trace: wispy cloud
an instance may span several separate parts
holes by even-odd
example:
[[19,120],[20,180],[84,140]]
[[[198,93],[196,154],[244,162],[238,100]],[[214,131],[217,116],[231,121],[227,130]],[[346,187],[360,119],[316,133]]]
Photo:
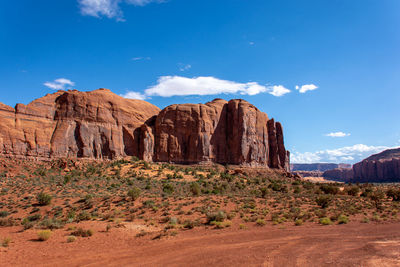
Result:
[[184,71],[191,69],[192,66],[189,64],[178,63],[179,70],[183,72]]
[[310,91],[318,89],[318,86],[317,86],[313,84],[305,84],[307,85],[298,86],[298,85],[294,88],[297,90],[301,93],[307,93],[305,92]]
[[349,133],[345,133],[340,131],[338,132],[333,132],[326,134],[325,135],[325,136],[337,138],[335,137],[344,137],[352,135]]
[[70,87],[75,85],[75,83],[68,79],[64,78],[60,78],[50,82],[45,82],[44,84],[45,86],[54,90],[63,90]]
[[370,146],[363,144],[355,144],[357,145],[350,146],[329,150],[330,149],[313,152],[306,152],[302,153],[294,151],[291,155],[291,163],[316,163],[320,162],[347,163],[353,163],[358,162],[373,154],[375,154],[387,149],[393,148],[394,147],[380,146]]
[[120,21],[123,21],[123,13],[120,8],[120,4],[123,3],[129,4],[137,6],[143,6],[148,4],[152,2],[163,2],[163,0],[78,0],[78,2],[81,14],[87,16],[91,16],[95,17],[100,18],[100,17],[115,18]]
[[146,95],[143,94],[139,92],[135,92],[131,91],[123,95],[122,96],[129,99],[135,99],[142,100],[146,99]]
[[131,58],[132,61],[136,61],[147,60],[151,60],[151,57],[135,57]]

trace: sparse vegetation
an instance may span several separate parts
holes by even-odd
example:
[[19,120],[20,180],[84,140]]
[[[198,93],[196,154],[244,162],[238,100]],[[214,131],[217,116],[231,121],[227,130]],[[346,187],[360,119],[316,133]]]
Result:
[[41,230],[43,231],[39,231],[37,234],[38,236],[38,240],[41,241],[46,241],[51,237],[52,233],[50,230]]

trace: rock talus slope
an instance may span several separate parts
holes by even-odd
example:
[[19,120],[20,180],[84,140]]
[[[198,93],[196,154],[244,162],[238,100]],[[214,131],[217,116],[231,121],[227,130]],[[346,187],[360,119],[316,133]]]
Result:
[[36,100],[27,105],[18,104],[15,109],[0,103],[0,154],[19,157],[50,158],[67,157],[109,159],[127,156],[137,156],[148,161],[183,163],[197,163],[212,162],[224,164],[240,164],[252,166],[268,166],[274,168],[281,168],[289,171],[289,152],[285,149],[281,124],[275,121],[246,101],[238,99],[229,101],[217,99],[205,104],[182,104],[169,106],[162,110],[145,101],[126,99],[114,94],[107,89],[99,89],[91,92],[81,92],[74,90],[56,92]]

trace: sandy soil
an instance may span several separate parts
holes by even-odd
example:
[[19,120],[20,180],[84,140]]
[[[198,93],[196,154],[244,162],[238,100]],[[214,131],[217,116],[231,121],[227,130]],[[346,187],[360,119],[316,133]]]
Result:
[[400,266],[400,223],[380,224],[368,224],[352,223],[345,225],[319,226],[313,225],[279,227],[275,226],[253,227],[239,231],[237,226],[221,230],[204,229],[203,227],[181,232],[176,237],[165,237],[153,240],[157,233],[150,234],[143,237],[136,237],[137,232],[142,226],[128,225],[121,228],[114,228],[109,232],[104,231],[105,227],[101,222],[85,222],[84,227],[90,227],[95,230],[95,234],[88,238],[78,238],[74,243],[66,243],[66,237],[69,233],[65,230],[57,230],[47,242],[36,242],[36,230],[20,231],[20,227],[0,228],[0,236],[10,236],[13,241],[8,248],[0,248],[0,266]]

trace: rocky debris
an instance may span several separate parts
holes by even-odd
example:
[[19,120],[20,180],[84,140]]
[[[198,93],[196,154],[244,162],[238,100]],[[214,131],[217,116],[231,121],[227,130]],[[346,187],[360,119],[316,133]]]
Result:
[[217,99],[205,104],[189,104],[171,105],[162,110],[145,101],[126,99],[114,94],[109,89],[99,89],[91,92],[80,92],[76,90],[59,91],[36,100],[27,105],[17,104],[15,109],[0,103],[0,154],[14,157],[47,159],[56,158],[69,158],[112,159],[127,156],[136,156],[147,161],[179,163],[189,164],[194,163],[214,163],[279,168],[289,172],[289,152],[285,150],[282,126],[248,102],[240,99],[228,101]]
[[348,182],[352,180],[353,176],[353,169],[343,168],[335,168],[337,169],[329,170],[325,171],[322,175],[324,178],[332,180],[344,182]]
[[392,149],[386,150],[380,153],[373,155],[354,165],[353,164],[353,169],[354,173],[352,181],[355,182],[400,182],[400,148]]

